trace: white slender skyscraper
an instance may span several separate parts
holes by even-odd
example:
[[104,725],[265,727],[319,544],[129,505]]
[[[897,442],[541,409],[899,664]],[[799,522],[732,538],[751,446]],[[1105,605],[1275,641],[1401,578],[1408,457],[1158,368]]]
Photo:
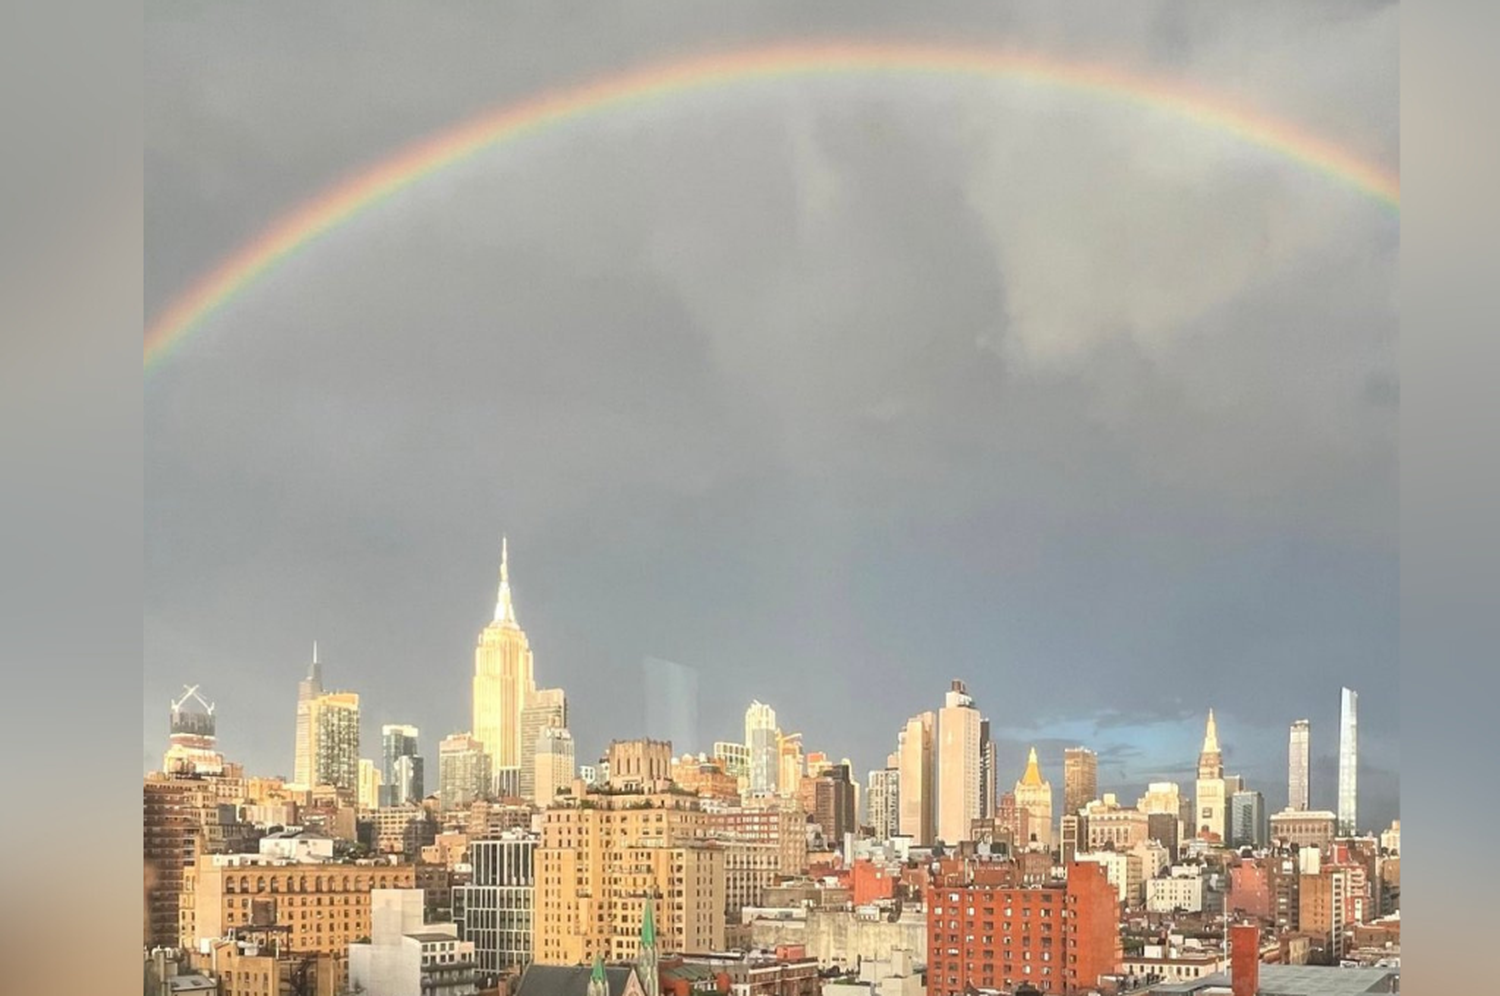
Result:
[[749,755],[749,789],[751,794],[759,796],[776,794],[780,787],[780,753],[775,711],[768,705],[753,700],[745,715],[745,741]]
[[1339,834],[1349,835],[1357,831],[1357,692],[1343,687],[1342,692],[1340,727],[1337,817]]
[[1309,764],[1310,722],[1305,719],[1294,721],[1290,728],[1288,766],[1288,809],[1303,811],[1308,810],[1310,801],[1309,788]]
[[312,703],[323,694],[320,667],[316,642],[314,642],[311,661],[306,678],[299,682],[296,715],[294,766],[294,783],[305,788],[311,788],[314,782],[316,731],[313,724]]

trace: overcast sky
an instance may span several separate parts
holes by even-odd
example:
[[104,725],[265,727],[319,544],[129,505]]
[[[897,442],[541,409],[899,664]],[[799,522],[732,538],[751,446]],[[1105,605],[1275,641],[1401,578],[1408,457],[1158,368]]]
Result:
[[[646,729],[643,660],[660,657],[696,671],[698,749],[739,736],[750,698],[766,700],[811,749],[879,766],[903,722],[962,677],[1001,737],[1001,781],[1016,779],[1033,742],[1060,798],[1062,747],[1080,742],[1101,751],[1101,782],[1131,798],[1152,778],[1190,781],[1207,708],[1215,707],[1228,767],[1284,806],[1287,724],[1312,719],[1315,805],[1333,808],[1339,686],[1361,692],[1361,823],[1378,828],[1398,813],[1397,216],[1345,184],[1227,136],[1136,106],[1006,82],[885,76],[758,82],[636,105],[495,148],[368,211],[251,285],[146,378],[147,488],[143,765],[160,765],[170,697],[192,682],[218,703],[221,748],[254,772],[290,774],[296,684],[318,639],[327,684],[361,693],[368,758],[384,722],[415,722],[433,767],[439,738],[468,728],[474,637],[493,612],[501,533],[509,535],[516,610],[533,644],[538,684],[566,688],[582,759]],[[1398,10],[1389,4],[913,5],[902,15],[866,4],[608,5],[484,5],[446,20],[424,6],[148,5],[146,203],[148,316],[278,216],[341,178],[455,122],[537,92],[662,60],[792,39],[885,39],[995,46],[1174,78],[1284,119],[1388,170],[1398,164]]]

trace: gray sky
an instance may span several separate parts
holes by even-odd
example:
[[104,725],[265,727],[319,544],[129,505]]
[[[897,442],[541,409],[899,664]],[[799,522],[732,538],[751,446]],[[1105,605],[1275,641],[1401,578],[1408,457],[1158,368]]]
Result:
[[[218,702],[221,747],[259,773],[290,769],[295,687],[316,636],[329,684],[361,692],[370,758],[383,722],[417,723],[427,755],[445,733],[467,729],[473,639],[492,611],[501,531],[509,534],[517,611],[534,647],[539,684],[566,687],[582,755],[645,730],[642,660],[652,656],[696,668],[701,743],[740,737],[743,707],[759,697],[812,749],[879,765],[908,714],[939,705],[950,678],[962,677],[999,730],[1003,781],[1019,778],[1031,742],[1060,793],[1062,746],[1079,741],[1103,753],[1101,781],[1131,796],[1150,778],[1189,779],[1208,706],[1216,708],[1228,767],[1284,805],[1287,724],[1313,720],[1314,803],[1332,808],[1339,685],[1361,692],[1361,822],[1382,825],[1397,813],[1397,218],[1349,186],[1223,135],[1140,108],[1001,81],[851,77],[744,85],[635,106],[495,148],[364,213],[236,296],[147,379],[144,764],[160,764],[168,698],[191,682]],[[276,217],[344,176],[444,127],[534,93],[649,62],[777,41],[852,38],[993,45],[1173,77],[1285,119],[1388,169],[1398,163],[1398,11],[1382,4],[927,6],[901,14],[842,4],[660,5],[626,18],[616,6],[562,3],[443,21],[424,8],[165,5],[147,7],[146,301],[149,315]]]

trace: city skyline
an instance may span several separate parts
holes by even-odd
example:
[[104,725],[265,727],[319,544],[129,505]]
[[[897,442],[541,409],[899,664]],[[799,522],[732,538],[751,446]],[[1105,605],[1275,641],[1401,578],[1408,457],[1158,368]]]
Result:
[[[759,80],[589,114],[432,174],[300,249],[210,314],[149,372],[146,392],[143,760],[157,763],[167,700],[194,683],[218,704],[221,749],[254,769],[290,774],[294,692],[314,639],[332,683],[359,693],[366,758],[385,722],[417,725],[434,785],[439,741],[473,726],[466,705],[476,632],[489,616],[499,533],[517,536],[525,623],[547,686],[567,689],[580,761],[592,762],[608,737],[644,735],[643,660],[693,669],[701,750],[738,736],[746,703],[760,698],[813,750],[877,768],[912,713],[939,709],[949,679],[961,676],[991,723],[998,785],[1011,785],[1030,744],[1059,794],[1064,746],[1097,750],[1100,789],[1131,797],[1152,780],[1190,782],[1205,710],[1218,715],[1227,765],[1279,809],[1286,783],[1287,723],[1312,721],[1312,805],[1335,810],[1337,690],[1360,690],[1359,822],[1378,825],[1398,810],[1396,467],[1399,222],[1387,204],[1234,134],[1103,94],[940,72]],[[890,12],[877,31],[835,11],[769,4],[730,27],[703,14],[642,14],[607,55],[568,43],[541,67],[525,56],[544,29],[498,20],[459,38],[409,12],[362,26],[356,59],[342,16],[303,10],[271,25],[233,8],[151,13],[146,58],[146,310],[150,321],[276,219],[413,143],[545,93],[724,48],[759,50],[814,36],[926,41],[1118,71],[1251,110],[1394,174],[1399,143],[1396,11],[1257,8],[1236,19],[957,7],[940,29],[917,12]],[[585,12],[575,38],[605,27]]]

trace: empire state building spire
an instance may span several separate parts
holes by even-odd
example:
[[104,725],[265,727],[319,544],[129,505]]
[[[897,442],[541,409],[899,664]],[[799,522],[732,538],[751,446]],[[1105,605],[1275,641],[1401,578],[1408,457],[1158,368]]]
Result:
[[499,588],[494,618],[494,623],[516,625],[516,619],[512,602],[508,570],[508,545],[506,537],[502,536],[502,553]]

